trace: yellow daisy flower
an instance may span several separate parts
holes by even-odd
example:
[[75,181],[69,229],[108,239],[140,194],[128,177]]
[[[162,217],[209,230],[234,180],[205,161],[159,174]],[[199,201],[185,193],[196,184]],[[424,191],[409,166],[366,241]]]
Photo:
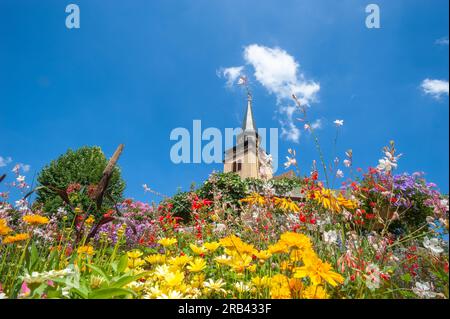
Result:
[[166,248],[172,246],[177,243],[177,239],[175,238],[163,238],[159,240],[158,239],[158,243],[165,247]]
[[49,219],[46,217],[35,214],[30,214],[32,215],[26,215],[22,218],[25,223],[32,225],[40,225],[47,224],[49,223]]
[[313,258],[304,258],[305,266],[294,268],[294,278],[300,278],[309,277],[314,285],[320,285],[324,280],[333,286],[337,286],[339,283],[343,283],[344,279],[341,275],[333,271],[330,264],[321,260],[317,257]]
[[300,212],[300,209],[298,205],[293,201],[289,198],[281,198],[275,197],[274,200],[275,205],[279,208],[285,212]]
[[190,244],[189,246],[192,251],[197,255],[201,255],[207,253],[207,250],[203,247],[199,247],[193,244]]
[[5,237],[2,242],[4,243],[2,244],[10,244],[26,240],[30,238],[29,234],[25,233],[21,233],[19,234],[13,235]]
[[6,219],[0,219],[0,236],[4,236],[12,232],[12,229],[8,227],[8,225]]
[[187,269],[191,272],[199,272],[203,271],[206,267],[206,262],[204,259],[200,258],[196,258],[192,261],[188,263],[190,264],[187,266]]
[[83,245],[85,246],[81,246],[77,249],[77,253],[80,255],[82,255],[91,256],[95,254],[93,246],[89,245]]
[[207,242],[203,244],[203,248],[204,248],[210,252],[211,252],[211,253],[215,251],[220,247],[220,243],[216,242]]
[[251,205],[263,206],[266,204],[266,200],[265,197],[262,196],[257,193],[252,193],[252,194],[243,199],[240,200],[241,203],[247,203]]
[[142,252],[138,250],[133,250],[135,251],[131,251],[127,252],[127,256],[132,259],[136,259],[142,256],[143,254]]

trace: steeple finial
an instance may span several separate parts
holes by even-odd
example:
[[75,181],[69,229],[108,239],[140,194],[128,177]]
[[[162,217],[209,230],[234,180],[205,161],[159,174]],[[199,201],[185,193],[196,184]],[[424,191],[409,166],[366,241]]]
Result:
[[256,131],[256,127],[253,115],[252,108],[252,95],[250,91],[247,86],[247,105],[246,112],[244,118],[243,125],[242,127],[243,131]]

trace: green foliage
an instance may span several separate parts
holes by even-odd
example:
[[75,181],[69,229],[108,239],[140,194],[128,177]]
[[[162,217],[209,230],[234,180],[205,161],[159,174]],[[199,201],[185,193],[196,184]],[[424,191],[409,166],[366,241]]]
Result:
[[[430,197],[425,194],[421,193],[417,193],[412,195],[409,199],[411,202],[411,206],[407,208],[400,209],[401,214],[401,218],[393,222],[390,227],[390,230],[398,232],[401,231],[402,233],[412,231],[421,227],[427,224],[426,220],[427,216],[433,216],[433,209],[425,204],[425,200],[426,200]],[[426,227],[422,229],[422,232],[427,232],[428,228]]]
[[238,201],[244,197],[245,197],[248,192],[248,184],[240,178],[238,174],[230,172],[226,173],[215,173],[211,175],[208,179],[197,191],[198,196],[205,199],[214,200],[214,194],[218,194],[220,192],[222,196],[222,201],[237,205]]
[[166,201],[172,205],[172,212],[174,216],[174,217],[178,217],[182,218],[182,223],[186,223],[190,222],[192,218],[191,213],[191,201],[192,193],[190,192],[183,192],[179,191],[171,198]]
[[[75,151],[69,149],[66,153],[43,168],[39,174],[37,179],[40,186],[51,186],[65,191],[70,184],[80,184],[80,190],[69,197],[75,206],[81,206],[82,209],[86,210],[93,207],[93,202],[89,195],[90,188],[95,187],[101,178],[108,161],[100,147],[82,147]],[[103,203],[105,209],[111,208],[115,202],[121,201],[123,192],[125,188],[125,183],[121,177],[120,169],[115,166],[110,180]],[[44,187],[37,190],[37,202],[43,205],[44,211],[50,214],[55,213],[58,208],[63,206],[63,200],[54,192]],[[108,199],[110,195],[112,200]]]
[[[300,178],[296,177],[284,177],[279,179],[273,179],[268,182],[269,187],[272,187],[277,195],[284,195],[301,186],[302,182]],[[263,193],[264,191],[264,185],[268,183],[266,182],[260,179],[248,178],[243,181],[247,184],[249,190],[252,192]]]

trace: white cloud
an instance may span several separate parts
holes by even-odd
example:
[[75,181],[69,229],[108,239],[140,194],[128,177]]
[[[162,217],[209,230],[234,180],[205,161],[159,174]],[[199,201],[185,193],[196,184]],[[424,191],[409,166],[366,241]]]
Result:
[[315,130],[317,130],[322,128],[322,120],[320,119],[318,119],[312,123],[311,124],[311,128]]
[[0,156],[0,167],[4,167],[11,163],[12,162],[12,158],[10,157],[2,158],[4,157]]
[[228,87],[231,87],[235,82],[242,74],[243,66],[236,66],[238,67],[221,68],[217,73],[219,77],[223,77],[226,78]]
[[282,105],[287,101],[291,101],[292,94],[295,94],[303,105],[307,106],[316,100],[316,96],[320,89],[320,84],[314,81],[308,80],[305,78],[304,74],[299,71],[299,63],[289,54],[284,50],[280,48],[271,48],[255,44],[245,47],[244,58],[247,64],[251,65],[255,70],[254,75],[257,81],[263,85],[270,93],[276,96],[279,107],[279,113],[284,114],[285,119],[279,121],[282,125],[282,132],[281,136],[291,141],[298,142],[300,137],[300,131],[295,124],[293,120],[293,115],[297,109],[296,107]]
[[443,37],[441,38],[436,40],[435,43],[439,45],[448,46],[449,44],[449,38],[447,37]]
[[293,106],[280,106],[280,113],[284,113],[286,115],[286,119],[284,119],[280,120],[281,128],[281,137],[285,138],[286,140],[298,143],[300,136],[300,131],[296,125],[294,123],[293,119],[293,115],[297,107]]
[[299,72],[299,64],[294,58],[285,51],[277,47],[273,48],[253,44],[246,47],[244,53],[244,58],[246,62],[254,67],[255,71],[254,75],[259,82],[271,93],[275,94],[278,100],[291,99],[292,94],[296,94],[304,104],[308,104],[314,100],[317,93],[320,89],[320,85],[313,81],[306,80],[303,74]]
[[443,95],[449,95],[449,82],[444,80],[429,79],[427,78],[421,83],[421,87],[425,94],[431,95],[434,98],[438,99]]
[[31,167],[29,164],[25,164],[21,163],[20,164],[19,163],[20,167],[23,171],[25,173],[29,172]]

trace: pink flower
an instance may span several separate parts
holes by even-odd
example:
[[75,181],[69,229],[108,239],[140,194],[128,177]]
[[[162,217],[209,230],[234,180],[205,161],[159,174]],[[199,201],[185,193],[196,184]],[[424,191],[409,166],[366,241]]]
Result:
[[26,281],[25,283],[24,281],[21,286],[21,290],[19,296],[19,297],[23,298],[24,297],[28,297],[30,295],[31,291],[27,285]]

